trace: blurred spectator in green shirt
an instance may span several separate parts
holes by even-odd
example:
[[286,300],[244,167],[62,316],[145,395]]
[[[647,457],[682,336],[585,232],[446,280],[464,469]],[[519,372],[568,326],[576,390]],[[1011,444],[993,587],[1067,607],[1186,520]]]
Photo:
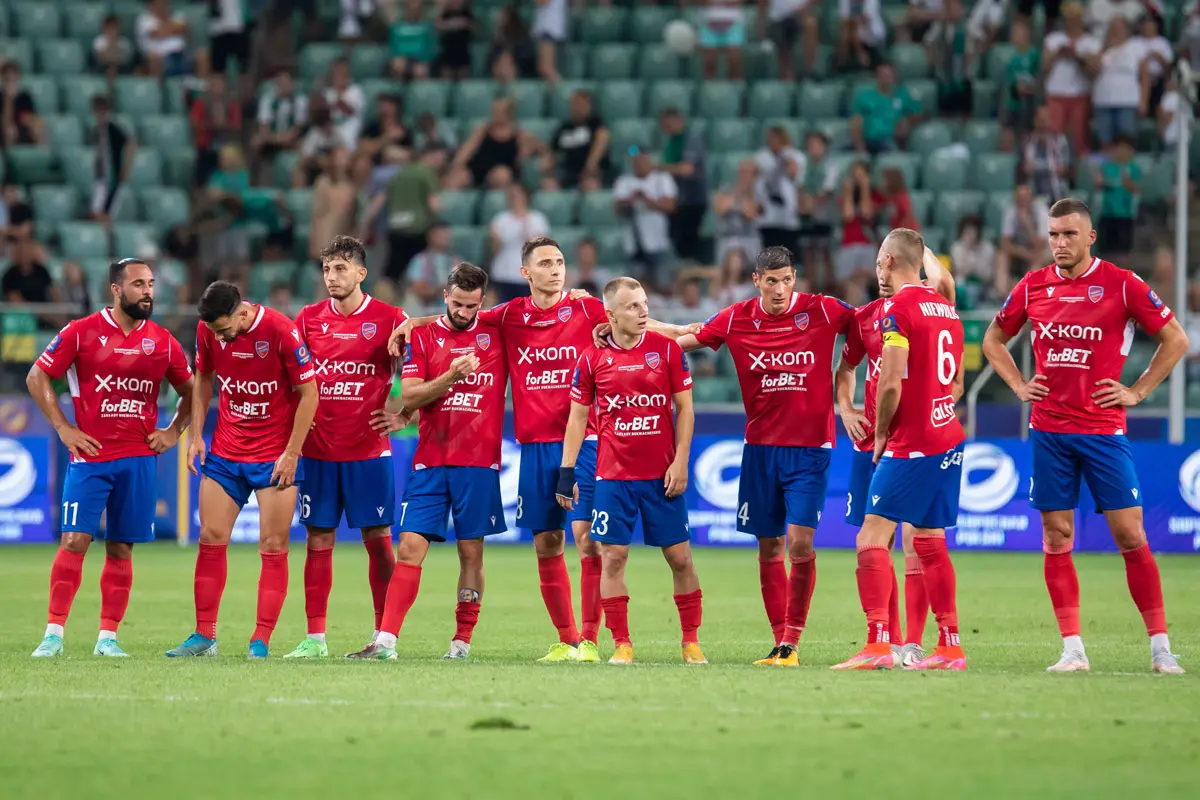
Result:
[[880,64],[876,69],[876,85],[858,93],[853,103],[850,130],[851,143],[854,149],[875,154],[897,150],[906,139],[920,111],[919,106],[905,87],[897,85],[895,68],[888,64]]

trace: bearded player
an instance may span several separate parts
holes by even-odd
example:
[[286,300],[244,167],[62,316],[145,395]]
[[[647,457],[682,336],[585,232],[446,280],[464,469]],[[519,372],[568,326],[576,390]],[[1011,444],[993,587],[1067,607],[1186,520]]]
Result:
[[[864,519],[870,481],[875,469],[874,459],[876,392],[883,351],[883,337],[880,328],[880,311],[891,296],[891,284],[880,287],[881,297],[855,310],[856,323],[848,333],[835,376],[835,395],[839,414],[854,446],[845,519],[848,524],[861,529]],[[913,527],[904,523],[902,529],[902,546],[905,558],[905,594],[906,624],[901,628],[899,611],[898,582],[893,588],[889,603],[889,640],[898,664],[908,666],[924,659],[926,655],[921,645],[929,608],[918,556],[913,546]],[[955,280],[927,246],[922,263],[926,276],[925,283],[953,303],[955,298]],[[863,410],[854,407],[856,368],[865,359],[867,363]]]
[[385,408],[394,372],[386,342],[392,330],[408,319],[403,311],[366,294],[361,287],[367,273],[363,243],[349,236],[336,236],[321,253],[321,269],[329,299],[301,309],[295,323],[312,354],[320,401],[313,428],[304,444],[302,459],[305,483],[300,496],[300,519],[308,531],[304,576],[307,636],[286,658],[327,657],[326,618],[333,577],[332,553],[336,539],[336,529],[344,515],[348,526],[359,529],[368,555],[368,580],[375,609],[374,632],[378,634],[387,589],[395,563],[391,532],[395,511],[395,481],[389,434],[406,426],[410,415]]
[[[1143,499],[1126,435],[1126,407],[1139,404],[1158,386],[1188,349],[1188,338],[1169,308],[1136,274],[1091,255],[1096,236],[1087,205],[1068,197],[1053,204],[1049,217],[1049,240],[1055,264],[1030,272],[1018,283],[985,335],[983,349],[991,365],[1022,401],[1033,403],[1030,425],[1034,461],[1030,503],[1041,512],[1044,540],[1044,575],[1064,645],[1059,661],[1047,669],[1052,672],[1087,671],[1090,667],[1081,637],[1079,583],[1073,562],[1074,522],[1081,476],[1105,519],[1124,559],[1128,587],[1149,634],[1153,672],[1182,675],[1183,671],[1169,645],[1160,576],[1143,528]],[[1159,343],[1147,370],[1128,388],[1119,382],[1136,324]],[[1026,381],[1005,346],[1029,320],[1037,373]]]
[[410,410],[421,409],[418,445],[401,507],[399,525],[401,533],[397,562],[387,593],[384,616],[377,639],[361,651],[347,656],[356,659],[395,660],[397,636],[419,592],[423,563],[432,541],[445,541],[447,516],[452,516],[460,565],[455,633],[444,659],[467,659],[473,632],[478,620],[484,588],[483,538],[506,530],[499,478],[507,367],[498,329],[477,319],[487,284],[487,272],[467,262],[454,267],[444,291],[447,312],[433,323],[413,330],[402,373],[404,405]]
[[[149,319],[153,311],[154,277],[149,265],[132,258],[111,263],[109,272],[112,305],[63,327],[31,368],[26,381],[31,395],[70,453],[62,499],[62,539],[51,569],[48,620],[45,637],[32,656],[53,657],[62,654],[64,627],[81,582],[84,557],[93,538],[105,541],[106,556],[100,579],[100,630],[93,656],[126,657],[116,638],[128,604],[133,580],[132,551],[136,543],[153,541],[157,492],[155,457],[173,447],[189,423],[193,377],[182,347],[173,335]],[[168,427],[156,430],[159,389],[165,378],[183,399]],[[51,382],[66,376],[75,411],[75,425],[67,422]],[[100,518],[107,511],[105,530],[100,528]]]
[[890,645],[889,602],[894,593],[895,576],[889,548],[898,522],[913,526],[913,546],[918,555],[928,597],[939,627],[939,643],[932,656],[906,667],[912,669],[964,670],[967,664],[959,642],[953,567],[948,555],[944,529],[956,524],[962,467],[964,434],[955,412],[955,398],[961,394],[964,329],[954,305],[935,290],[921,283],[920,273],[925,246],[920,233],[900,227],[886,236],[877,256],[877,275],[881,293],[890,297],[881,305],[882,357],[877,390],[874,460],[877,465],[869,486],[864,521],[857,538],[859,595],[868,623],[867,643],[859,653],[832,668],[841,670],[890,669],[896,664]]
[[243,301],[236,286],[220,280],[206,288],[198,303],[200,321],[197,332],[196,379],[192,400],[192,419],[205,420],[215,381],[219,387],[218,417],[209,453],[200,434],[189,438],[188,469],[195,475],[197,457],[203,474],[199,491],[200,541],[195,574],[196,629],[179,647],[167,652],[168,657],[217,656],[217,615],[227,576],[227,548],[236,519],[252,493],[256,494],[260,510],[260,577],[258,586],[257,623],[248,648],[251,660],[267,658],[270,638],[285,600],[288,581],[288,539],[303,470],[299,458],[317,409],[318,395],[311,355],[291,319],[276,311]]

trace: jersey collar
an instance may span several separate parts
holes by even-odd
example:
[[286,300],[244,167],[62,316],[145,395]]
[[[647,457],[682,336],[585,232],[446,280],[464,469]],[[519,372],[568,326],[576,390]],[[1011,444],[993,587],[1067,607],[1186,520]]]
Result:
[[251,326],[247,329],[247,333],[252,332],[256,329],[262,320],[265,314],[265,306],[259,304],[257,314]]
[[340,311],[334,298],[330,297],[329,302],[332,312],[340,316],[354,316],[363,312],[368,306],[372,299],[370,295],[364,293],[363,299],[359,306],[353,311],[345,315]]
[[1094,257],[1090,266],[1083,274],[1074,279],[1066,277],[1061,271],[1061,270],[1056,263],[1054,268],[1056,276],[1061,280],[1067,281],[1074,280],[1079,280],[1089,275],[1099,267],[1100,261],[1099,257]]
[[617,344],[611,334],[611,332],[606,338],[609,345],[618,350],[626,351],[630,351],[638,349],[644,341],[646,333],[644,330],[637,343],[628,349],[624,348]]
[[[106,307],[101,310],[101,317],[110,325],[118,330],[121,330],[120,326],[112,316],[111,307]],[[146,320],[139,320],[131,331],[131,333],[140,329],[146,324]]]
[[449,332],[455,333],[472,331],[478,326],[478,317],[475,318],[470,326],[466,329],[461,330],[447,324],[444,316],[439,316],[435,323]]
[[799,300],[799,295],[797,292],[793,292],[791,296],[791,300],[787,309],[777,315],[767,312],[763,303],[761,295],[758,299],[758,306],[762,314],[767,317],[781,317],[791,313],[794,309]]

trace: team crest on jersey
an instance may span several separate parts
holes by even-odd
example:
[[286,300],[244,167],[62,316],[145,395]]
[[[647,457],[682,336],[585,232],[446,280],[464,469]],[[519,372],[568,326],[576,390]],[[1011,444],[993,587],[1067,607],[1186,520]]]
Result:
[[559,320],[564,323],[568,322],[571,318],[574,310],[569,306],[565,306],[558,309],[557,315]]
[[1097,304],[1104,296],[1104,288],[1101,286],[1089,286],[1087,292],[1087,296],[1090,301]]
[[377,331],[377,327],[375,323],[369,322],[364,322],[361,327],[362,336],[368,340],[373,339]]
[[1152,288],[1148,293],[1149,299],[1156,309],[1160,309],[1165,305],[1161,299]]
[[266,358],[270,350],[269,342],[259,340],[255,344],[255,353],[261,358]]
[[483,333],[481,334],[477,334],[476,338],[476,342],[479,348],[486,351],[490,346],[491,341],[490,334]]
[[52,354],[56,352],[62,341],[62,336],[60,334],[55,336],[46,349],[48,353]]
[[660,354],[655,352],[656,353],[647,353],[645,356],[645,362],[650,369],[657,369],[661,362],[661,358]]
[[153,354],[155,350],[155,342],[149,338],[143,338],[141,345],[141,349],[144,354],[148,356]]
[[794,321],[797,328],[802,331],[806,330],[809,325],[810,317],[807,312],[801,312],[794,317]]

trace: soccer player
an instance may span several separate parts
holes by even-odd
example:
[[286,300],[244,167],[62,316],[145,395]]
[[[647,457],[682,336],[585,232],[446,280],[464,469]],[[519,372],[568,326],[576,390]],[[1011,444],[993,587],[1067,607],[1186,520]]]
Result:
[[308,635],[286,658],[327,657],[326,617],[333,576],[332,553],[343,512],[349,526],[359,528],[369,557],[368,578],[375,609],[374,631],[378,633],[388,586],[395,563],[391,532],[395,511],[395,482],[389,434],[406,426],[410,416],[385,407],[395,370],[386,344],[392,330],[408,318],[402,310],[365,294],[361,285],[367,274],[365,249],[360,241],[348,236],[336,236],[321,254],[322,274],[330,299],[302,308],[295,323],[312,354],[320,401],[313,429],[305,441],[302,459],[305,482],[300,497],[300,521],[308,528],[304,580]]
[[[133,579],[132,550],[136,543],[153,541],[156,498],[155,456],[173,447],[189,423],[190,403],[182,400],[167,428],[157,429],[159,387],[165,378],[183,399],[191,396],[193,378],[183,348],[172,335],[150,319],[153,310],[154,278],[150,266],[137,259],[124,259],[110,264],[109,274],[113,305],[66,325],[31,367],[26,381],[31,395],[70,453],[62,499],[62,539],[51,569],[48,620],[45,637],[32,656],[53,657],[62,654],[64,627],[81,582],[84,557],[93,538],[105,540],[106,559],[100,576],[101,604],[99,637],[92,654],[113,657],[127,656],[117,642],[117,630],[127,608]],[[50,381],[66,376],[75,409],[75,425],[66,420]],[[107,508],[106,530],[100,530],[100,517]]]
[[939,628],[939,643],[932,656],[909,665],[908,669],[964,670],[967,664],[959,642],[955,596],[955,576],[946,546],[944,529],[955,524],[961,479],[964,433],[955,413],[955,403],[962,387],[963,326],[954,305],[932,288],[921,284],[920,274],[925,245],[919,232],[897,227],[883,240],[877,259],[877,275],[882,294],[887,297],[881,305],[882,359],[876,389],[875,470],[869,485],[865,517],[857,538],[859,595],[868,623],[867,643],[861,651],[833,669],[891,669],[896,663],[890,646],[889,603],[896,582],[889,547],[897,523],[910,523],[927,593]]
[[673,575],[674,598],[681,621],[683,660],[690,664],[707,664],[697,638],[702,616],[702,595],[692,559],[687,509],[683,496],[688,480],[689,453],[694,424],[690,374],[685,356],[672,339],[648,330],[648,300],[642,285],[630,278],[615,278],[604,287],[604,302],[611,329],[606,349],[589,346],[580,357],[572,378],[572,402],[556,491],[556,501],[570,511],[579,497],[576,463],[594,407],[600,428],[591,516],[591,539],[600,544],[603,567],[600,588],[605,622],[617,646],[609,664],[632,664],[633,654],[628,623],[629,592],[624,576],[634,527],[640,514],[645,544],[660,547]]
[[432,541],[445,541],[447,514],[452,515],[460,564],[455,633],[444,659],[467,659],[472,635],[478,619],[484,587],[483,538],[506,530],[499,477],[505,396],[508,373],[500,331],[477,318],[487,286],[487,273],[473,264],[460,263],[451,271],[445,291],[446,313],[432,324],[415,328],[407,349],[402,375],[403,401],[407,409],[420,409],[418,445],[402,503],[399,525],[401,533],[395,569],[389,585],[379,633],[374,642],[347,658],[395,660],[397,635],[418,594],[423,563]]
[[[890,298],[891,286],[880,286],[881,297],[855,310],[856,323],[848,333],[835,376],[835,395],[840,416],[854,446],[845,521],[861,529],[865,515],[865,502],[875,466],[874,460],[876,387],[883,355],[883,337],[879,327],[879,311]],[[908,524],[902,524],[902,546],[905,558],[905,590],[906,624],[901,628],[899,616],[898,582],[894,585],[889,602],[889,638],[893,652],[900,665],[908,666],[924,659],[926,655],[921,645],[929,608],[918,557],[913,546],[913,527]],[[927,246],[922,260],[927,284],[953,303],[955,298],[955,280]],[[860,411],[854,407],[856,368],[865,358],[868,363],[864,397],[864,408]]]
[[[685,334],[677,342],[685,352],[703,347],[727,346],[733,358],[748,419],[738,498],[738,530],[758,537],[761,595],[776,643],[768,656],[755,664],[798,667],[797,645],[806,622],[815,584],[814,534],[825,502],[828,474],[835,433],[832,375],[836,339],[854,324],[854,308],[834,298],[796,291],[792,251],[784,247],[773,246],[757,254],[753,279],[761,296],[729,306],[710,319],[697,334]],[[784,561],[785,553],[791,564],[790,578]]]
[[209,285],[199,299],[195,385],[192,397],[192,419],[205,420],[215,379],[219,394],[218,417],[209,453],[200,434],[189,437],[188,470],[197,475],[196,458],[203,476],[199,491],[200,540],[194,580],[196,630],[179,646],[167,652],[168,657],[217,656],[217,615],[227,576],[227,550],[234,523],[253,491],[260,506],[260,548],[261,566],[257,603],[257,623],[249,644],[249,658],[264,659],[286,595],[288,579],[288,537],[304,469],[298,460],[318,407],[318,397],[311,354],[291,319],[273,309],[243,301],[236,286],[220,280]]
[[[1188,349],[1188,338],[1169,308],[1136,274],[1091,255],[1096,236],[1086,204],[1068,197],[1053,204],[1049,214],[1049,238],[1054,264],[1028,273],[1013,290],[984,337],[983,350],[995,370],[1023,402],[1032,402],[1031,436],[1034,459],[1030,503],[1041,512],[1044,535],[1044,576],[1063,640],[1063,652],[1049,672],[1088,671],[1089,664],[1081,637],[1079,584],[1071,554],[1074,538],[1074,515],[1082,476],[1105,519],[1124,558],[1129,590],[1149,633],[1152,669],[1157,673],[1182,674],[1169,645],[1160,576],[1143,527],[1142,495],[1126,437],[1126,407],[1140,403],[1158,386]],[[1128,388],[1120,383],[1121,372],[1138,324],[1159,343],[1147,370]],[[1004,345],[1029,321],[1037,373],[1026,381]]]

